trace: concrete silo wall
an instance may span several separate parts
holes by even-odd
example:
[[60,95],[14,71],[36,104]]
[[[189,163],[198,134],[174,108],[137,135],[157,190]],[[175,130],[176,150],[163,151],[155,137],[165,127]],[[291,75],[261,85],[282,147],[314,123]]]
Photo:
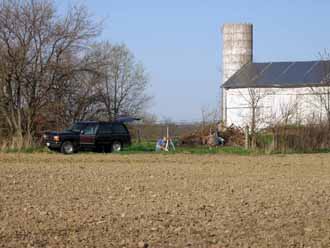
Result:
[[[222,83],[224,83],[236,72],[246,64],[252,62],[253,58],[253,24],[224,24],[222,28],[222,38],[223,42],[222,57]],[[222,89],[221,100],[221,116],[222,120],[226,123],[227,117],[227,108],[226,91]]]

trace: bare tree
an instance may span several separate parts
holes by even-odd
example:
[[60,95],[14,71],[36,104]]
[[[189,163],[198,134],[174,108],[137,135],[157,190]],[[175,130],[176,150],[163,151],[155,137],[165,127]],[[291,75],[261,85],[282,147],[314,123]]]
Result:
[[323,78],[321,84],[322,82],[322,87],[310,87],[311,94],[313,95],[315,100],[318,105],[322,110],[326,115],[327,124],[330,129],[330,61],[329,63],[330,58],[330,54],[326,49],[324,52],[319,54],[320,56],[320,62],[322,65],[322,74]]
[[299,107],[301,103],[300,99],[296,97],[294,99],[290,99],[290,100],[286,102],[282,102],[277,106],[276,107],[276,111],[272,111],[271,115],[266,119],[266,123],[269,127],[286,126],[290,124],[300,124],[301,122],[301,117],[299,111]]
[[131,51],[124,45],[112,45],[108,43],[99,44],[98,53],[107,55],[107,62],[102,69],[103,79],[100,85],[100,94],[101,100],[104,105],[104,109],[108,120],[112,120],[121,115],[138,115],[143,114],[145,109],[151,98],[146,93],[148,85],[148,79],[144,69],[141,63],[137,63]]
[[262,106],[262,100],[266,98],[269,95],[273,93],[270,89],[260,88],[248,88],[245,95],[245,90],[244,92],[240,91],[240,95],[244,100],[249,110],[248,120],[251,137],[251,142],[250,142],[253,149],[256,147],[256,138],[257,130],[263,122],[264,120],[263,110],[264,106]]
[[81,64],[77,67],[80,68],[79,73],[73,73],[71,77],[64,81],[58,91],[65,94],[60,95],[60,101],[57,100],[53,103],[59,106],[60,111],[58,116],[64,125],[77,121],[82,120],[102,119],[103,110],[102,97],[99,91],[103,78],[102,69],[107,62],[106,57],[95,54],[93,48],[91,47],[89,52],[81,59]]
[[36,120],[53,100],[65,93],[59,89],[65,89],[65,82],[69,82],[74,75],[90,70],[81,63],[82,53],[86,50],[86,46],[99,32],[99,25],[92,22],[88,13],[84,7],[75,6],[62,16],[58,15],[56,9],[51,1],[37,0],[24,1],[20,0],[1,0],[0,5],[0,55],[2,59],[0,65],[0,110],[5,119],[12,134],[21,146],[23,141],[23,135],[30,143],[37,124]]
[[201,109],[201,114],[202,118],[200,130],[201,134],[204,135],[205,133],[205,129],[208,129],[207,132],[212,133],[216,131],[217,129],[217,123],[219,119],[219,111],[216,109],[211,109],[205,106],[204,105]]

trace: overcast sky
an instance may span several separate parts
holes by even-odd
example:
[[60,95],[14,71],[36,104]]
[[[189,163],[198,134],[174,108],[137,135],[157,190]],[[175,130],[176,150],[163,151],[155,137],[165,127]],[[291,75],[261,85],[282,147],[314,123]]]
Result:
[[[155,114],[161,119],[166,117],[177,121],[184,120],[188,121],[201,119],[201,107],[215,109],[219,101],[219,87],[221,80],[221,39],[220,26],[225,23],[241,23],[248,22],[254,24],[254,61],[267,61],[318,60],[318,53],[326,48],[330,49],[330,37],[329,20],[330,0],[278,0],[274,1],[256,0],[227,1],[215,0],[168,0],[164,1],[146,0],[86,0],[78,2],[86,4],[93,15],[101,19],[105,19],[104,30],[101,39],[117,43],[124,42],[145,66],[150,77],[151,86],[148,92],[155,97],[149,111]],[[64,9],[70,4],[78,1],[58,0],[59,9]]]

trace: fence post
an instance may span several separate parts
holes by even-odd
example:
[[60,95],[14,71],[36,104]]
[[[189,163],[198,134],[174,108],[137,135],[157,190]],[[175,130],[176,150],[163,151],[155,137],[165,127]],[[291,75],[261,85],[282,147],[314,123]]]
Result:
[[141,131],[140,127],[138,127],[137,132],[137,143],[139,143],[140,145],[141,141]]
[[244,130],[245,140],[245,149],[249,149],[249,126],[247,125]]
[[272,151],[276,151],[278,146],[277,143],[277,137],[276,132],[274,129],[272,132],[272,140],[271,149]]

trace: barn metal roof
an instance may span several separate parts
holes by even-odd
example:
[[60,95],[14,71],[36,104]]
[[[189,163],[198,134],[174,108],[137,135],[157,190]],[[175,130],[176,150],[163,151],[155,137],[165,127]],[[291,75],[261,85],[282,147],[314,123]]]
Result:
[[244,66],[224,83],[223,87],[226,89],[243,88],[289,88],[319,86],[323,86],[330,83],[330,60],[322,60],[320,61],[289,62],[279,62],[257,63],[249,63]]

